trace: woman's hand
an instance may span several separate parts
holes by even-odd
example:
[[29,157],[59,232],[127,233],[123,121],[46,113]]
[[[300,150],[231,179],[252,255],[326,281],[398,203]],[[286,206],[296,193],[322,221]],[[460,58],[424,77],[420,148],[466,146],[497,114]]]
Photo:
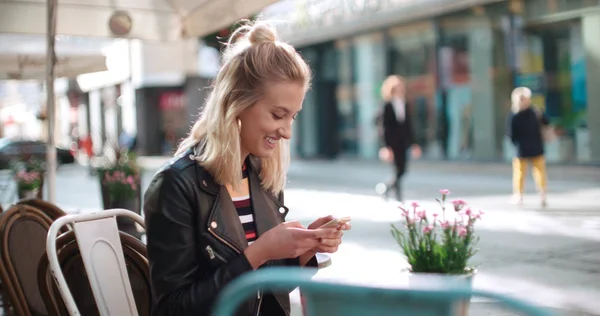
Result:
[[422,152],[421,147],[417,144],[413,144],[411,147],[411,155],[414,159],[418,159],[421,158],[422,154]]
[[[339,246],[342,242],[343,231],[350,230],[352,225],[349,223],[342,223],[333,229],[335,229],[337,233],[329,238],[322,238],[319,244],[305,253],[300,256],[300,265],[303,266],[313,257],[315,256],[317,252],[326,253],[333,253],[337,252]],[[328,216],[319,218],[308,226],[309,229],[317,229],[335,218],[330,215]]]
[[251,265],[255,269],[262,265],[269,260],[273,260],[291,258],[296,258],[310,250],[319,246],[324,239],[335,239],[338,234],[338,228],[312,229],[306,229],[297,221],[281,223],[280,224],[266,232],[244,251]]
[[386,162],[393,162],[394,158],[394,156],[393,152],[390,147],[382,147],[378,152],[380,160]]
[[[316,248],[311,249],[314,253],[319,252],[329,253],[333,253],[337,252],[339,246],[342,242],[343,231],[351,230],[351,225],[348,221],[347,223],[341,223],[335,228],[337,232],[332,238],[322,238],[320,243]],[[334,216],[330,215],[328,216],[319,218],[308,226],[309,229],[316,229],[334,219]]]

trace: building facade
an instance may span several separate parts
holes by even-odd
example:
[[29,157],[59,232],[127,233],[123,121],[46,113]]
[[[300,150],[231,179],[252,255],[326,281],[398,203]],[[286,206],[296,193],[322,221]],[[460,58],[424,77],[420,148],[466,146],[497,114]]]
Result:
[[600,0],[513,0],[509,1],[417,0],[358,1],[336,0],[319,1],[302,0],[298,1],[281,1],[263,11],[265,19],[288,21],[279,28],[283,38],[299,48],[314,70],[313,88],[307,95],[303,111],[295,125],[294,153],[301,157],[333,157],[347,156],[375,160],[381,143],[374,122],[374,116],[381,104],[379,89],[384,78],[392,73],[406,77],[416,137],[427,159],[474,160],[498,161],[512,158],[513,149],[505,136],[507,118],[510,113],[510,93],[515,86],[528,86],[534,93],[534,103],[546,111],[560,134],[557,141],[546,145],[548,161],[570,163],[600,163],[600,125],[591,122],[600,122],[600,89],[592,88],[600,75]]

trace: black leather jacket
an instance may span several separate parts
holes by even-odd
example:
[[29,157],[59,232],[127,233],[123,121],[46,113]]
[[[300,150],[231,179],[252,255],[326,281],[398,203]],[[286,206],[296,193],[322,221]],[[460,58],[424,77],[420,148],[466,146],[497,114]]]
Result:
[[[216,183],[211,175],[192,158],[193,149],[173,159],[154,176],[144,196],[144,208],[152,287],[155,303],[153,315],[209,315],[219,293],[229,282],[252,269],[243,251],[248,245],[236,210],[226,188]],[[249,185],[258,237],[268,230],[285,221],[288,210],[283,204],[283,195],[277,197],[263,190],[260,185],[258,160],[250,159]],[[290,308],[289,293],[260,293],[242,305],[236,315],[289,315]],[[262,267],[277,265],[298,265],[300,261],[296,258],[269,262]],[[317,267],[314,256],[307,266]]]

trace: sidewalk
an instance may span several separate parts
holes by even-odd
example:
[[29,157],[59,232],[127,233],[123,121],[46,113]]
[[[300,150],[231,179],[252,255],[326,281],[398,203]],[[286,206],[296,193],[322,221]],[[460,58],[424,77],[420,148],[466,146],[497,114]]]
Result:
[[[409,162],[409,173],[430,174],[434,173],[457,174],[476,174],[495,175],[505,177],[512,177],[512,171],[510,162],[490,162],[468,161],[432,161],[418,160]],[[342,158],[338,159],[332,160],[293,159],[290,168],[290,173],[319,173],[324,170],[330,173],[332,168],[340,171],[351,172],[357,171],[380,174],[389,174],[391,167],[387,164],[379,161]],[[571,181],[597,182],[600,187],[600,166],[584,165],[572,165],[548,164],[548,170],[549,178]],[[146,170],[156,170],[173,157],[167,156],[142,156],[138,158],[139,164]]]
[[[409,161],[408,169],[408,173],[429,174],[435,173],[456,174],[481,174],[508,177],[512,177],[512,167],[510,162],[490,162],[468,161],[430,161],[418,160],[416,161]],[[334,160],[293,160],[291,164],[291,171],[297,171],[311,169],[317,169],[326,170],[332,168],[348,167],[348,170],[367,170],[378,173],[389,173],[392,167],[385,163],[379,161],[350,159],[338,159]],[[580,165],[570,165],[548,164],[548,178],[555,179],[577,181],[596,182],[600,185],[600,166]]]

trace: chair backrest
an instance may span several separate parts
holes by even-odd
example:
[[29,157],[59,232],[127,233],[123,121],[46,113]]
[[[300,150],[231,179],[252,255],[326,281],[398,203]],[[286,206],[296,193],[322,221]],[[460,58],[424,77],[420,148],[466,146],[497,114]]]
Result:
[[[38,209],[43,212],[54,221],[59,218],[63,216],[68,215],[64,211],[57,206],[47,201],[43,200],[39,198],[26,198],[20,200],[15,203],[15,205],[27,205]],[[70,230],[70,227],[62,227],[60,231],[61,233],[65,233]]]
[[45,213],[33,207],[26,205],[14,205],[0,215],[0,277],[8,299],[18,315],[30,315],[35,314],[46,315],[47,311],[39,293],[36,275],[39,258],[44,254],[46,243],[46,237],[53,220]]
[[67,214],[57,206],[47,201],[37,198],[26,198],[18,201],[14,204],[21,205],[28,205],[36,208],[42,211],[48,215],[53,221]]
[[522,301],[498,294],[470,289],[466,287],[446,287],[438,289],[418,290],[382,288],[369,287],[338,283],[331,281],[318,281],[312,280],[313,273],[299,268],[268,268],[258,270],[241,276],[228,285],[219,296],[215,309],[214,316],[231,316],[243,301],[256,294],[257,290],[270,291],[280,291],[299,286],[305,301],[305,315],[313,316],[330,315],[376,315],[380,316],[395,315],[419,315],[430,316],[439,315],[447,316],[452,315],[452,306],[455,302],[468,299],[472,296],[487,297],[525,315],[540,316],[553,315],[547,311]]
[[[85,270],[74,231],[60,236],[57,240],[58,255],[61,267],[77,306],[82,315],[99,315],[99,310],[96,304]],[[140,315],[145,316],[151,315],[152,305],[152,298],[149,274],[146,246],[137,239],[121,231],[120,236],[129,277],[137,309]],[[48,311],[48,316],[56,316],[68,314],[66,306],[56,285],[53,281],[50,271],[47,256],[42,256],[38,268],[38,279],[40,293]]]
[[129,217],[141,226],[145,227],[142,217],[130,211],[123,209],[112,209],[88,214],[68,215],[57,219],[52,225],[48,234],[46,248],[51,272],[55,278],[60,292],[70,315],[81,315],[60,266],[56,245],[57,234],[62,226],[72,224],[85,269],[100,315],[138,316],[138,314],[127,270],[124,253],[120,238],[116,220],[117,216]]

